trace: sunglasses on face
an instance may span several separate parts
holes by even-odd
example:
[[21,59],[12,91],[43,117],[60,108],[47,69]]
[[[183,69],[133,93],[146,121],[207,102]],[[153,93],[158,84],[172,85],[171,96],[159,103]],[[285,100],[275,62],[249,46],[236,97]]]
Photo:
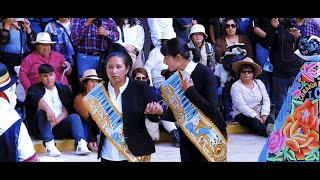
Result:
[[146,81],[147,79],[147,77],[135,77],[135,80]]
[[232,28],[236,28],[236,24],[226,24],[225,27],[226,29],[232,27]]
[[250,74],[254,72],[253,71],[249,69],[241,69],[240,72],[241,73],[245,74],[246,73]]

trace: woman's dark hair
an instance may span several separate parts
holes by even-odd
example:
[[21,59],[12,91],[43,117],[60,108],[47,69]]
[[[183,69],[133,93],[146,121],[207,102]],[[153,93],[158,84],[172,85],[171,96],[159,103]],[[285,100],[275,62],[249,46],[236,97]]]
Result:
[[86,89],[86,83],[87,83],[89,79],[86,79],[81,82],[80,83],[80,88],[79,92],[81,93],[85,93]]
[[238,18],[225,18],[222,23],[223,33],[224,37],[225,36],[227,35],[225,26],[226,24],[229,20],[233,20],[235,22],[236,26],[236,34],[237,36],[240,32],[240,29],[239,22]]
[[147,84],[150,85],[150,81],[147,71],[142,67],[137,67],[139,68],[135,68],[132,72],[132,79],[135,79],[136,75],[139,73],[143,74],[147,79]]
[[186,41],[184,39],[177,37],[169,40],[163,45],[162,46],[160,50],[163,55],[166,56],[175,56],[178,54],[180,54],[183,58],[188,59],[190,58],[190,49],[192,53],[193,55],[193,59],[191,59],[195,62],[199,62],[201,57],[201,55],[200,50],[199,50],[196,48],[189,48]]
[[115,56],[116,56],[122,59],[124,64],[127,65],[125,66],[129,68],[130,71],[131,65],[130,67],[130,63],[127,57],[124,53],[120,52],[111,52],[106,58],[105,62],[105,66],[107,66],[107,64],[110,59],[111,58]]

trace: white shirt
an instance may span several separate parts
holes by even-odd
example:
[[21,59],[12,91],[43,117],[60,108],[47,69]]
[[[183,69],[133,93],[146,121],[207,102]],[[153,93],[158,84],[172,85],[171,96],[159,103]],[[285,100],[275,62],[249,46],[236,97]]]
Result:
[[161,75],[161,71],[168,68],[168,64],[167,66],[164,62],[163,63],[164,57],[160,51],[161,47],[161,44],[150,51],[149,56],[144,66],[144,67],[148,74],[150,81],[150,86],[153,86],[158,89],[160,88],[161,83],[165,81],[165,78]]
[[[123,26],[123,35],[118,25],[117,28],[120,35],[119,40],[116,42],[124,46],[127,44],[131,44],[132,45],[139,51],[141,51],[144,45],[145,37],[145,35],[143,27],[141,25],[137,24],[134,26],[130,27],[129,23]],[[122,36],[124,36],[124,42],[122,42]]]
[[[125,158],[111,142],[106,137],[105,139],[102,146],[101,153],[101,157],[105,159],[115,161],[119,161],[126,160]],[[126,81],[124,85],[119,88],[120,90],[120,91],[117,98],[116,95],[113,86],[112,88],[110,81],[108,84],[108,91],[110,98],[110,99],[113,104],[121,114],[122,112],[122,97],[121,97],[123,92],[127,87],[129,82],[129,78],[127,77],[126,76]]]
[[186,67],[183,71],[180,71],[182,76],[182,79],[185,80],[189,80],[192,73],[196,67],[198,63],[194,62],[195,61],[190,60]]
[[53,90],[48,90],[50,89],[45,88],[45,93],[43,97],[42,98],[48,105],[55,114],[55,118],[56,118],[62,113],[63,105],[59,97],[59,95],[56,86],[55,86]]
[[252,108],[261,103],[262,100],[262,104],[261,115],[269,115],[270,111],[270,99],[266,90],[265,86],[261,80],[257,79],[254,80],[254,85],[253,89],[251,89],[247,87],[242,83],[240,79],[239,79],[232,85],[230,93],[232,98],[232,110],[233,108],[232,114],[233,118],[237,115],[241,113],[247,116],[247,117],[251,117],[253,118],[257,115],[258,115]]
[[162,38],[162,33],[165,31],[170,31],[168,32],[174,31],[173,26],[173,18],[147,18],[147,22],[150,30],[150,34],[151,40],[153,44],[155,47],[159,45],[160,43],[158,40]]

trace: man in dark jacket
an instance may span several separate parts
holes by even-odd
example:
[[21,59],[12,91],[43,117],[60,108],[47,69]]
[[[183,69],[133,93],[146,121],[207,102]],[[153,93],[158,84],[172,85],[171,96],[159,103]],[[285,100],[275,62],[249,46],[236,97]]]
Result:
[[40,83],[37,83],[31,86],[28,90],[29,101],[32,107],[36,108],[36,113],[37,123],[40,133],[41,137],[46,148],[46,152],[48,156],[60,156],[61,152],[55,147],[54,137],[59,138],[66,138],[71,131],[74,141],[75,139],[76,154],[83,155],[87,155],[91,153],[87,147],[87,142],[85,139],[84,132],[80,117],[78,114],[74,114],[72,108],[73,101],[73,97],[72,93],[69,88],[69,86],[54,82],[56,79],[56,75],[53,68],[50,64],[41,64],[38,69]]

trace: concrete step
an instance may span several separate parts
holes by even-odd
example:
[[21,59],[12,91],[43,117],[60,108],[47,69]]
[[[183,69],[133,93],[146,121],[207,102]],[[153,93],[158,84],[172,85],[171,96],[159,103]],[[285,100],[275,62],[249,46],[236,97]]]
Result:
[[[237,123],[233,122],[227,122],[227,133],[230,134],[247,134],[252,132],[247,128],[242,126]],[[56,146],[61,152],[68,151],[74,151],[75,149],[74,144],[74,140],[72,139],[63,139],[59,140],[55,140]],[[34,146],[37,153],[45,153],[45,148],[42,142],[42,140],[33,140]],[[160,132],[160,140],[157,142],[167,142],[171,141],[171,135],[167,132]]]

